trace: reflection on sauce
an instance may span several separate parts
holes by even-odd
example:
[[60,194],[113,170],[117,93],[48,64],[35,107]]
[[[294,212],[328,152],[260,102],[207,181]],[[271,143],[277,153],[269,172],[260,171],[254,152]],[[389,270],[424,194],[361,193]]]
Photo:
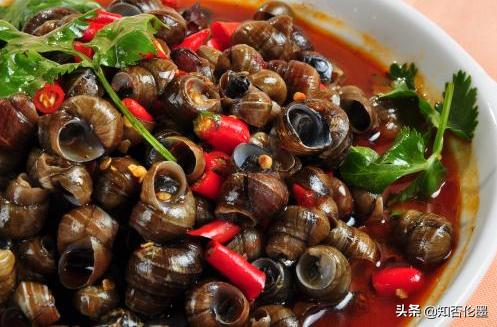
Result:
[[[378,268],[371,264],[352,263],[354,276],[352,290],[356,291],[354,305],[349,305],[343,310],[323,310],[313,316],[312,325],[320,327],[331,326],[393,326],[404,325],[409,322],[409,318],[396,318],[396,305],[402,305],[408,310],[410,304],[422,304],[438,281],[441,274],[447,263],[425,273],[426,281],[425,288],[422,292],[412,296],[407,299],[378,297],[370,284],[371,273]],[[330,58],[344,70],[346,77],[343,83],[356,85],[363,89],[367,94],[372,95],[379,89],[383,89],[390,84],[387,74],[387,68],[380,64],[371,57],[357,49],[350,47],[343,41],[300,20],[297,20],[311,40],[317,46],[317,50]],[[412,201],[402,204],[398,208],[407,208],[433,212],[445,216],[455,227],[457,241],[458,233],[458,224],[461,208],[460,180],[457,170],[457,166],[454,156],[446,147],[443,153],[443,162],[447,170],[446,180],[437,196],[429,201]],[[217,3],[213,1],[201,1],[202,6],[209,8],[217,20],[240,21],[250,19],[254,12],[255,8],[250,8],[243,5],[230,3]],[[391,141],[385,141],[381,135],[368,135],[357,139],[355,144],[367,145],[381,152],[389,147]],[[388,240],[377,236],[387,234],[381,231],[382,226],[369,226],[371,232],[381,244],[390,257],[395,257],[398,261],[401,256],[399,252],[388,244]],[[413,178],[404,178],[391,188],[399,190],[406,186]],[[179,0],[180,7],[191,5],[195,1],[185,1]],[[312,323],[309,319],[306,325]]]

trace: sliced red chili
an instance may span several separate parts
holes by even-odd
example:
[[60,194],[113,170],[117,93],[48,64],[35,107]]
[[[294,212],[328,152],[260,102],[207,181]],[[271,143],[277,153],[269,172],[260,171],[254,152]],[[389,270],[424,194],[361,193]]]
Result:
[[226,221],[220,220],[216,220],[197,229],[188,232],[188,235],[193,236],[198,236],[208,238],[223,244],[229,241],[236,235],[240,232],[240,227],[232,223]]
[[98,32],[99,31],[106,26],[106,24],[95,22],[91,21],[90,23],[89,21],[89,25],[83,33],[83,35],[80,39],[84,42],[88,42],[92,40]]
[[55,82],[50,84],[45,84],[45,86],[35,92],[33,99],[34,104],[37,110],[43,113],[48,114],[56,112],[62,104],[64,100],[65,94],[62,88],[58,83]]
[[201,178],[191,185],[191,188],[193,192],[211,200],[216,200],[221,190],[222,185],[224,181],[222,177],[215,172],[211,170],[205,170]]
[[87,20],[89,22],[94,22],[102,24],[109,24],[123,17],[122,16],[122,15],[115,13],[109,12],[105,10],[101,9],[97,9],[96,12],[96,16]]
[[235,117],[208,113],[202,113],[194,122],[194,131],[197,136],[211,145],[216,150],[231,154],[236,147],[237,146],[242,143],[248,143],[250,136],[250,132],[247,124],[243,121]]
[[299,184],[295,183],[292,187],[293,195],[298,205],[305,207],[311,208],[316,206],[316,201],[317,199],[314,192],[305,188]]
[[230,22],[214,21],[210,26],[211,31],[212,35],[212,39],[216,41],[217,45],[221,48],[218,50],[224,50],[231,46],[231,40],[232,36],[237,29],[240,25],[240,22]]
[[123,103],[134,116],[138,119],[142,121],[148,122],[152,122],[153,118],[142,105],[135,100],[131,98],[126,98],[122,100]]
[[158,40],[154,38],[152,41],[156,51],[155,50],[155,54],[153,53],[148,53],[143,55],[143,58],[146,59],[159,58],[164,59],[168,58],[168,57],[162,45]]
[[386,296],[394,296],[396,295],[402,298],[410,295],[420,290],[424,282],[423,273],[414,267],[388,267],[374,273],[372,277],[372,283],[374,288],[379,295]]
[[161,3],[166,6],[173,8],[175,8],[175,9],[179,7],[178,2],[177,0],[161,0]]
[[[78,41],[74,41],[73,46],[74,49],[79,52],[85,55],[90,58],[92,58],[94,55],[94,50],[90,47],[87,46],[83,43]],[[75,56],[74,59],[76,62],[80,62],[81,60],[81,58],[77,56]]]
[[192,34],[188,36],[179,44],[174,47],[175,48],[187,48],[193,51],[197,51],[199,47],[206,44],[209,38],[211,33],[209,29],[205,29],[193,34]]
[[232,173],[231,157],[225,153],[220,151],[213,151],[205,154],[205,159],[206,163],[205,170],[212,170],[217,173],[221,176],[226,177]]
[[242,291],[249,300],[254,300],[261,294],[265,286],[266,276],[262,271],[247,261],[244,257],[230,249],[215,241],[212,241],[205,255],[206,261],[223,275]]

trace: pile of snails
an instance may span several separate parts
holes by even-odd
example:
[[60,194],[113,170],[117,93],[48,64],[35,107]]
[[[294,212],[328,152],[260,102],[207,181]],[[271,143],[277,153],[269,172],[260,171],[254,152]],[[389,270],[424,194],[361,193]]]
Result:
[[[363,227],[369,221],[384,221],[391,226],[391,239],[411,264],[430,268],[448,259],[455,238],[451,223],[439,215],[410,210],[392,219],[381,195],[348,187],[334,171],[344,161],[355,135],[374,131],[394,118],[385,114],[383,106],[355,85],[341,85],[344,73],[333,61],[316,51],[302,29],[293,22],[293,9],[281,2],[269,2],[258,9],[253,19],[242,23],[233,35],[232,46],[222,52],[205,45],[197,51],[174,47],[187,36],[209,25],[209,12],[198,4],[181,12],[163,5],[159,0],[114,0],[106,9],[126,16],[147,13],[157,16],[167,27],[157,33],[170,59],[150,59],[118,71],[110,71],[112,86],[120,96],[135,99],[153,114],[154,121],[143,124],[177,158],[177,162],[166,161],[146,143],[106,97],[92,70],[79,69],[62,78],[66,99],[61,108],[53,114],[39,115],[28,95],[19,94],[0,100],[0,298],[0,326],[28,325],[47,326],[57,323],[105,326],[143,326],[147,324],[166,326],[299,326],[302,317],[292,307],[298,300],[336,305],[352,292],[352,261],[381,262],[381,243]],[[250,141],[235,148],[223,176],[224,181],[216,200],[206,199],[192,191],[191,185],[200,180],[207,166],[205,154],[212,149],[193,134],[193,120],[205,113],[233,115],[250,126]],[[249,301],[243,292],[209,267],[203,258],[207,242],[186,233],[216,219],[240,225],[241,231],[225,245],[240,254],[266,275],[265,291],[254,301]],[[22,31],[42,36],[80,14],[67,8],[48,8],[28,19]],[[314,199],[311,205],[300,204],[293,191],[295,185],[305,188]]]

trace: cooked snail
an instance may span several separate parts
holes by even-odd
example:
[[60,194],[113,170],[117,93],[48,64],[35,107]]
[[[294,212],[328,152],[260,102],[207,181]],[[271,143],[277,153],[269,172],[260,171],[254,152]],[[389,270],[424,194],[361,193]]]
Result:
[[115,285],[110,279],[103,279],[100,285],[86,287],[79,290],[74,294],[73,302],[76,309],[82,314],[89,317],[94,320],[98,319],[98,318],[117,307],[119,303],[119,295]]
[[296,274],[299,287],[305,294],[313,298],[337,303],[345,296],[348,291],[351,281],[351,269],[349,263],[342,253],[335,248],[330,246],[318,245],[307,249],[301,256],[296,267]]
[[350,86],[345,86],[340,89],[340,105],[347,114],[351,125],[355,133],[365,133],[370,131],[378,125],[378,120],[376,111],[373,105],[361,89],[355,86],[349,85]]
[[48,8],[40,11],[33,16],[29,18],[23,26],[22,31],[26,33],[39,36],[47,33],[63,24],[63,18],[79,13],[71,8],[59,7],[54,8]]
[[215,75],[219,77],[226,72],[230,70],[237,72],[246,72],[250,74],[258,72],[266,67],[267,65],[260,53],[256,50],[248,45],[244,44],[238,44],[226,49],[218,59],[215,70]]
[[45,189],[50,191],[61,192],[65,199],[75,205],[84,205],[89,203],[93,190],[93,182],[91,177],[85,166],[65,160],[57,156],[48,154],[37,149],[34,149],[29,156],[27,164],[27,170],[30,178],[38,183]]
[[100,157],[106,152],[111,151],[117,147],[121,141],[123,130],[123,122],[121,114],[107,101],[101,98],[87,95],[80,95],[67,99],[59,110],[52,114],[41,116],[39,123],[39,141],[43,148],[52,153],[58,155],[67,160],[75,162],[88,162]]
[[266,252],[269,257],[281,260],[285,263],[295,262],[305,250],[307,247],[316,245],[323,241],[328,236],[330,229],[330,225],[327,217],[321,211],[297,206],[287,206],[280,214],[269,229],[269,237],[266,247]]
[[97,326],[102,327],[144,327],[145,325],[137,315],[128,310],[119,308],[120,309],[115,309],[111,311],[105,315],[100,319],[100,323],[102,323]]
[[69,245],[90,236],[94,238],[106,248],[111,249],[117,233],[118,227],[118,223],[102,209],[94,205],[89,205],[87,206],[79,207],[72,210],[63,216],[58,226],[57,239],[57,247],[59,252],[63,252]]
[[55,304],[55,300],[50,290],[46,285],[34,282],[21,282],[18,286],[14,296],[14,301],[28,318],[34,323],[39,326],[48,326],[52,325],[59,320],[60,316]]
[[329,187],[332,191],[333,196],[333,200],[335,201],[338,208],[339,216],[340,219],[345,220],[351,215],[354,207],[353,198],[349,188],[345,183],[336,177],[330,176],[329,183],[330,181]]
[[26,174],[23,173],[9,183],[4,194],[0,196],[0,210],[1,214],[0,225],[0,236],[7,237],[13,239],[25,239],[35,235],[43,228],[48,213],[49,205],[49,192],[41,188],[33,187]]
[[327,84],[331,83],[333,80],[333,65],[330,60],[318,52],[305,50],[307,51],[299,51],[294,54],[294,59],[301,61],[313,67],[318,73],[320,77],[321,82]]
[[138,195],[142,180],[147,170],[131,157],[127,156],[125,157],[104,157],[100,162],[98,168],[98,175],[95,181],[95,187],[94,198],[104,209],[109,210],[121,207]]
[[162,108],[157,114],[159,120],[163,120],[167,118],[172,119],[180,127],[186,129],[191,128],[193,121],[199,113],[206,111],[217,113],[221,112],[221,104],[219,94],[212,83],[206,78],[190,74],[177,77],[171,81],[166,88],[162,97],[164,103]]
[[254,15],[254,19],[259,20],[267,20],[276,16],[280,16],[284,15],[292,17],[295,17],[295,14],[292,8],[287,4],[281,1],[270,1],[265,3],[259,7]]
[[257,229],[253,228],[246,228],[238,234],[225,246],[244,256],[248,261],[252,261],[256,259],[261,256],[262,250],[262,235]]
[[154,10],[160,10],[165,8],[165,7],[160,0],[113,0],[107,8],[109,12],[117,13],[123,16],[130,16],[137,15],[143,13],[148,13]]
[[195,226],[196,206],[195,200],[188,185],[184,171],[177,163],[164,161],[154,164],[149,170],[144,178],[140,197],[140,201],[134,208],[130,218],[130,225],[139,232],[141,236],[148,240],[158,242],[165,242],[179,237],[185,234],[187,230]]
[[202,273],[202,250],[198,245],[191,243],[186,243],[173,246],[164,247],[148,243],[143,245],[133,253],[129,261],[126,275],[126,279],[128,286],[126,293],[126,305],[134,311],[148,315],[156,314],[161,312],[190,286],[195,283]]
[[98,97],[102,97],[104,94],[104,90],[96,76],[91,69],[79,69],[74,72],[66,76],[63,84],[62,82],[66,96],[73,97],[79,95],[85,95]]
[[267,172],[272,170],[273,166],[273,160],[270,153],[263,148],[254,144],[248,143],[238,145],[233,152],[232,157],[232,161],[237,171],[244,172]]
[[197,73],[206,77],[210,80],[214,80],[213,71],[212,67],[208,60],[201,57],[198,54],[191,50],[186,48],[175,48],[171,54],[171,58],[177,66],[179,70],[190,73]]
[[58,264],[58,272],[60,283],[65,287],[69,289],[79,289],[91,285],[103,276],[109,266],[112,255],[110,249],[106,247],[96,238],[92,236],[88,236],[72,243],[67,246],[60,256]]
[[250,306],[248,301],[239,289],[227,283],[214,281],[205,283],[195,287],[187,296],[185,308],[189,324],[193,326],[213,327],[220,326],[240,327],[244,326],[249,317]]
[[195,227],[198,227],[206,224],[214,220],[215,218],[213,212],[214,211],[209,201],[199,196],[195,196],[196,204],[196,214],[195,223],[196,221]]
[[16,258],[14,254],[11,250],[5,250],[1,249],[0,252],[0,306],[3,306],[7,301],[11,293],[13,292],[16,285],[16,267],[15,269],[16,262]]
[[235,173],[227,178],[222,187],[215,212],[216,217],[246,226],[255,226],[263,218],[269,219],[288,203],[288,191],[286,186],[277,175],[270,173]]
[[43,277],[52,275],[57,272],[56,259],[56,249],[54,240],[49,236],[40,236],[21,242],[18,246],[17,252],[19,263],[21,263],[27,274],[36,276],[36,280],[43,280]]
[[205,45],[201,45],[197,51],[197,54],[201,57],[207,60],[213,69],[215,68],[219,59],[222,54],[222,52],[214,48]]
[[400,216],[396,230],[396,235],[408,258],[413,261],[426,266],[437,264],[447,259],[452,251],[453,237],[453,228],[450,222],[445,218],[433,213],[424,213],[414,210],[410,210]]
[[258,308],[252,313],[252,317],[250,320],[250,327],[296,327],[300,326],[299,321],[295,314],[292,310],[281,305],[266,305]]
[[196,3],[190,7],[180,12],[186,21],[187,25],[187,35],[193,34],[209,27],[209,25],[212,14],[208,9],[201,6],[199,2]]
[[248,77],[251,83],[256,87],[264,92],[274,101],[281,105],[286,101],[288,92],[286,83],[280,75],[272,70],[263,69],[259,71],[249,75]]
[[320,77],[318,71],[310,65],[304,62],[293,60],[286,62],[279,60],[274,60],[269,62],[269,69],[279,74],[285,82],[288,90],[288,97],[291,98],[297,92],[303,93],[308,98],[312,98],[316,96],[320,89]]
[[348,225],[340,220],[337,219],[332,221],[330,233],[324,242],[325,243],[334,247],[342,252],[346,256],[349,258],[365,259],[374,263],[378,260],[379,256],[378,248],[375,241],[365,232],[357,228]]
[[384,202],[381,194],[374,194],[362,189],[352,188],[351,192],[354,202],[354,213],[363,218],[369,219],[373,221],[380,220],[383,216],[384,206]]
[[158,18],[165,26],[165,27],[160,28],[157,34],[157,37],[165,41],[168,46],[172,46],[182,42],[186,34],[186,22],[182,15],[172,8],[165,6],[163,8],[155,10],[148,12]]
[[292,273],[281,263],[268,258],[259,258],[251,263],[265,273],[266,277],[266,282],[263,293],[260,296],[260,301],[269,304],[286,304],[291,298],[293,290],[292,281],[293,283]]

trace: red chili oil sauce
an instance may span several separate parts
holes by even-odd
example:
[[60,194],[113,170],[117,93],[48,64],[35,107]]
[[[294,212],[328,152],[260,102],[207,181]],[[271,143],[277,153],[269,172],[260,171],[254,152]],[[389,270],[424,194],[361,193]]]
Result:
[[[353,265],[353,280],[351,289],[359,294],[355,304],[340,311],[327,310],[319,320],[312,325],[317,327],[332,326],[401,326],[407,324],[410,318],[397,318],[396,313],[396,306],[401,305],[408,309],[410,304],[420,305],[422,314],[423,303],[437,283],[442,272],[447,264],[447,262],[430,271],[425,271],[425,283],[422,291],[403,300],[399,298],[385,298],[376,295],[370,281],[371,273],[378,269],[372,265]],[[346,78],[343,83],[356,85],[371,96],[377,88],[383,88],[391,83],[387,75],[388,69],[373,58],[359,49],[351,46],[326,31],[319,29],[300,20],[296,20],[319,51],[325,55],[344,70]],[[400,207],[433,212],[444,216],[453,224],[457,241],[459,221],[461,206],[460,181],[457,169],[457,164],[451,151],[446,147],[443,152],[443,162],[448,171],[445,182],[441,188],[438,196],[428,201],[412,201],[404,203]],[[256,9],[247,5],[212,1],[200,1],[201,5],[211,10],[214,19],[228,21],[242,21],[251,19]],[[396,264],[408,264],[397,249],[389,245],[388,239],[380,236],[386,234],[382,226],[371,227],[365,229],[378,241],[384,252],[396,258]],[[390,146],[391,140],[384,140],[381,136],[374,142],[368,141],[369,136],[356,137],[355,143],[369,146],[381,153]],[[407,185],[413,178],[404,178],[391,188],[400,190]],[[181,9],[191,5],[196,1],[186,0],[179,0],[178,4]],[[100,3],[105,4],[109,2],[104,0]]]

